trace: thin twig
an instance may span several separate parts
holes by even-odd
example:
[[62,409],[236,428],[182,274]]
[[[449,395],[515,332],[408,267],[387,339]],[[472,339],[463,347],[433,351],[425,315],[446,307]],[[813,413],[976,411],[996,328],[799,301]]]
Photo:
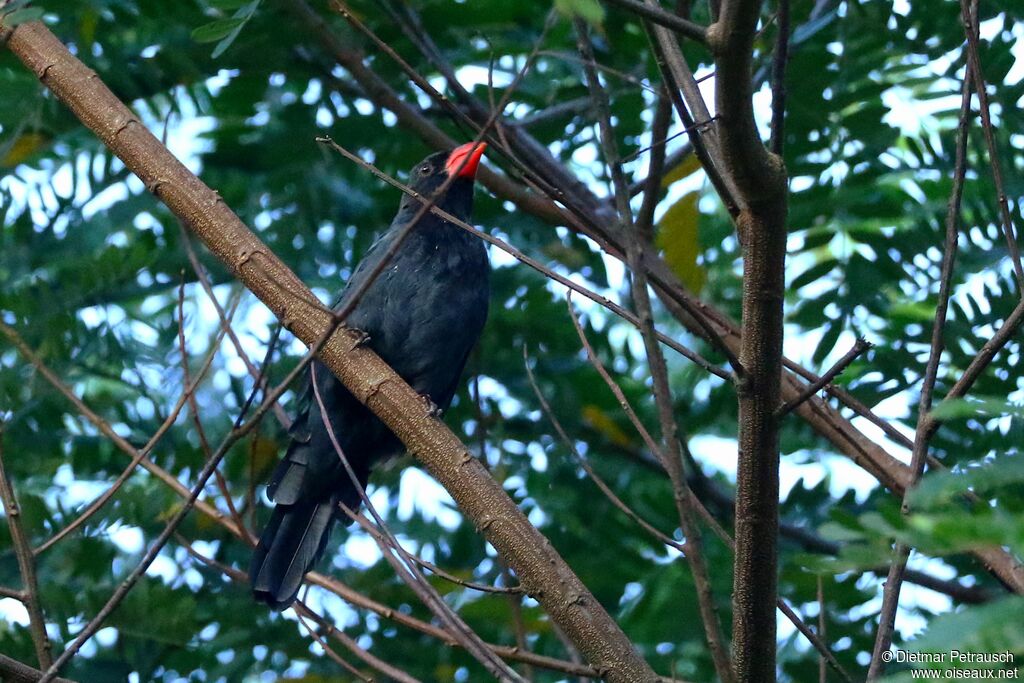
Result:
[[[240,341],[214,292],[208,275],[201,263],[192,242],[192,238],[185,226],[179,220],[179,229],[188,260],[207,297],[216,311],[221,327],[225,331],[237,354],[242,360],[253,379],[257,379],[260,375],[260,370],[250,359]],[[277,405],[274,408],[275,417],[286,432],[290,426],[290,420],[282,406]]]
[[[589,60],[580,56],[556,50],[540,50],[537,55],[550,57],[587,67],[592,67],[601,73],[611,75],[642,90],[657,95],[657,89],[648,84],[645,80],[618,69],[605,65],[595,59]],[[592,102],[587,96],[588,109],[592,107]]]
[[[481,134],[524,175],[535,188],[553,197],[558,192],[548,180],[535,172],[531,164],[524,163],[508,144],[509,136],[518,135],[518,130],[507,131],[500,116],[508,102],[539,53],[549,31],[554,26],[558,15],[554,10],[549,12],[543,28],[521,70],[506,89],[498,106],[486,109],[462,87],[450,65],[443,59],[421,24],[411,6],[403,5],[401,11],[393,11],[392,16],[403,28],[410,39],[442,74],[456,94],[472,111],[468,113],[457,106],[427,80],[382,39],[355,16],[341,0],[331,0],[332,7],[337,11],[356,29],[368,38],[385,54],[427,95],[443,109],[449,112],[457,123],[462,123]],[[568,208],[582,216],[580,209],[567,203]],[[483,125],[471,113],[486,121]],[[495,135],[489,135],[491,129],[497,131]],[[406,21],[414,22],[411,27],[406,25]]]
[[583,59],[587,86],[593,100],[598,122],[601,146],[605,162],[610,172],[620,224],[625,234],[627,260],[631,270],[633,300],[641,323],[640,327],[652,380],[661,429],[662,461],[672,483],[673,495],[686,547],[685,557],[690,566],[697,594],[699,611],[718,678],[725,683],[731,683],[733,676],[727,645],[718,616],[703,549],[702,533],[696,519],[696,509],[699,505],[686,483],[679,444],[666,363],[656,336],[647,278],[642,267],[645,245],[636,229],[630,203],[629,191],[612,125],[610,103],[596,70],[590,64],[594,61],[594,52],[586,22],[577,17],[574,21],[578,48]]
[[[694,154],[694,149],[692,144],[688,139],[682,145],[670,154],[667,155],[663,163],[663,173],[674,169],[685,161],[689,157]],[[644,190],[648,182],[648,178],[646,178],[631,183],[630,188],[630,195],[634,197]],[[670,112],[672,106],[670,97],[669,102]],[[662,180],[658,178],[659,186]]]
[[[401,683],[421,683],[417,679],[374,656],[332,625],[323,617],[315,612],[302,600],[298,599],[293,605],[298,616],[304,616],[314,621],[332,637],[369,665],[391,680]],[[224,564],[196,550],[190,541],[176,531],[174,538],[192,557],[223,574],[234,582],[241,584],[249,583],[248,573]],[[317,636],[311,632],[314,638]]]
[[[623,164],[628,163],[638,158],[648,152],[656,149],[665,147],[667,143],[689,133],[691,129],[682,129],[670,135],[664,133],[660,136],[656,136],[652,135],[653,142],[649,145],[624,156],[621,160]],[[659,96],[659,100],[664,98],[664,101],[668,104],[667,108],[668,114],[666,122],[666,126],[671,123],[671,113],[672,111],[670,99],[664,97],[663,91]],[[718,117],[714,116],[707,120],[696,122],[692,128],[698,128],[706,126],[714,122]],[[632,183],[630,186],[630,195],[635,196]],[[656,129],[652,123],[652,134]],[[645,178],[645,182],[649,179]]]
[[683,18],[650,4],[645,4],[636,0],[606,0],[606,1],[624,8],[654,23],[671,30],[683,36],[704,44],[707,39],[707,28],[687,19]]
[[327,636],[336,640],[356,656],[381,674],[388,681],[395,681],[395,683],[421,683],[418,679],[393,665],[375,656],[366,649],[358,645],[358,643],[314,611],[304,602],[300,600],[295,603],[296,613],[303,612],[306,617],[314,621],[325,631]]
[[[819,614],[818,613],[818,620],[817,634],[824,642],[827,638],[826,629],[826,605],[824,597],[824,593],[823,576],[817,575],[817,598]],[[827,683],[827,668],[826,657],[819,657],[819,683]]]
[[794,399],[783,404],[776,412],[776,418],[781,419],[805,401],[816,394],[843,372],[855,359],[865,352],[871,349],[873,345],[862,338],[858,338],[851,349],[833,365],[830,369],[814,382],[808,385],[804,391]]
[[[644,195],[636,219],[636,228],[639,238],[649,243],[653,243],[654,214],[662,193],[663,177],[668,166],[666,162],[666,145],[651,143],[647,175],[642,185]],[[651,130],[652,141],[664,140],[672,120],[672,105],[666,90],[663,88],[658,91],[658,96],[655,104]],[[632,186],[628,192],[632,196]]]
[[[617,400],[624,413],[633,425],[649,450],[657,459],[661,473],[668,474],[664,465],[666,458],[663,452],[663,446],[656,441],[641,421],[623,392],[600,359],[590,342],[573,308],[570,294],[567,298],[567,305],[569,314],[590,363],[602,378]],[[724,540],[728,538],[728,534],[704,506],[698,500],[696,503],[698,512],[718,537]]]
[[3,457],[4,423],[0,420],[0,496],[7,519],[12,545],[23,583],[22,602],[28,612],[29,629],[40,669],[47,669],[52,663],[51,643],[47,634],[45,617],[40,603],[39,590],[36,575],[36,565],[30,541],[22,525],[21,510],[5,468]]
[[468,581],[464,580],[428,561],[423,559],[412,553],[409,553],[409,559],[434,574],[452,583],[471,590],[485,593],[510,595],[515,596],[525,594],[524,588],[517,586],[495,586]]
[[[697,83],[675,39],[665,28],[655,25],[645,24],[654,56],[669,94],[680,120],[686,128],[691,128],[697,120],[709,120],[711,116]],[[737,216],[741,207],[731,180],[723,175],[723,166],[716,129],[710,126],[696,129],[688,136],[709,180],[732,217]],[[647,7],[657,7],[655,0],[645,0]]]
[[536,378],[530,366],[526,346],[523,347],[524,363],[528,380],[540,405],[542,410],[569,451],[599,489],[613,505],[625,514],[655,539],[681,553],[686,554],[686,546],[656,528],[626,504],[596,472],[588,460],[579,451],[575,444],[553,412],[550,405],[537,384]]

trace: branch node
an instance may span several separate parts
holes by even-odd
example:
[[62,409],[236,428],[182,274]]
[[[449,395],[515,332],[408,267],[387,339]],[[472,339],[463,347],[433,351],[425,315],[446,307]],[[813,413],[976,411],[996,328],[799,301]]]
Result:
[[[50,62],[35,71],[35,74],[40,81],[44,81],[47,77],[49,69],[57,65],[57,62]],[[92,72],[92,75],[95,75],[95,72]]]
[[[138,123],[138,120],[133,116],[127,116],[118,126],[114,133],[115,138],[118,136],[133,123]],[[93,77],[97,74],[93,73]]]

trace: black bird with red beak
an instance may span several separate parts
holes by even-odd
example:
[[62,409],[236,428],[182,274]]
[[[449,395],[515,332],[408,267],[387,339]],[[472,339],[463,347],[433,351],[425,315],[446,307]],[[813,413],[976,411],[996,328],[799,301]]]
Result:
[[[377,278],[369,285],[344,322],[368,335],[367,345],[416,390],[443,411],[451,402],[470,352],[480,336],[487,314],[489,294],[489,267],[485,247],[479,238],[427,211],[410,232]],[[311,386],[304,391],[304,406],[290,429],[291,443],[267,490],[276,507],[254,553],[249,573],[255,598],[283,610],[293,602],[305,577],[324,553],[334,523],[341,514],[339,503],[356,510],[361,499],[332,442]],[[319,362],[312,363],[318,393],[336,439],[363,488],[373,465],[403,451],[402,442]],[[473,182],[485,145],[470,142],[451,151],[430,155],[413,169],[408,185],[424,200],[436,196],[445,181],[452,179],[445,192],[435,198],[435,205],[462,220],[469,221],[473,198]],[[367,253],[342,291],[336,310],[346,305],[422,207],[422,201],[404,194],[396,218]]]

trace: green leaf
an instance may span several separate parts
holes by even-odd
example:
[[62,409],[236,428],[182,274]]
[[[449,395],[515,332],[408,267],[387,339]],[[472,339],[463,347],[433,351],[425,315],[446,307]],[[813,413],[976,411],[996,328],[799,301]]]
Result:
[[[970,608],[958,613],[937,617],[923,636],[912,641],[914,649],[923,652],[948,652],[953,649],[963,652],[980,653],[1010,653],[1019,660],[1024,651],[1024,629],[1020,628],[1022,611],[1024,611],[1024,597],[1013,596],[994,603]],[[968,668],[977,669],[1004,668],[1001,663],[980,664],[972,662]],[[963,664],[950,662],[936,668],[966,668]]]
[[14,27],[20,24],[40,19],[45,14],[45,10],[40,7],[30,7],[19,9],[4,15],[3,20],[3,24],[8,27]]
[[200,43],[209,43],[221,40],[235,32],[248,20],[244,18],[227,18],[225,19],[219,19],[194,29],[191,34],[192,39]]
[[238,9],[233,18],[242,21],[238,25],[225,36],[212,52],[211,56],[214,60],[222,55],[231,45],[237,38],[246,22],[254,15],[262,0],[252,0],[252,1]]
[[919,484],[907,494],[909,503],[915,509],[936,508],[943,505],[970,490],[978,494],[984,494],[1006,488],[1024,485],[1024,456],[1003,456],[960,465],[958,470],[930,471]]
[[932,416],[938,419],[946,420],[976,416],[985,416],[996,417],[1008,415],[1019,418],[1024,418],[1024,406],[1014,403],[1002,398],[977,396],[966,398],[945,400],[932,410]]

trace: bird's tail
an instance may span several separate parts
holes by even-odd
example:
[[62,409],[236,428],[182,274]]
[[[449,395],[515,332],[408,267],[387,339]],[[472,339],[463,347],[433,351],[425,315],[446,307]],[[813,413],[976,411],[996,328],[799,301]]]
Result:
[[320,502],[299,501],[292,505],[277,504],[254,552],[249,573],[254,597],[278,610],[286,609],[294,601],[302,584],[304,576],[322,556],[334,524],[337,498],[333,497]]

